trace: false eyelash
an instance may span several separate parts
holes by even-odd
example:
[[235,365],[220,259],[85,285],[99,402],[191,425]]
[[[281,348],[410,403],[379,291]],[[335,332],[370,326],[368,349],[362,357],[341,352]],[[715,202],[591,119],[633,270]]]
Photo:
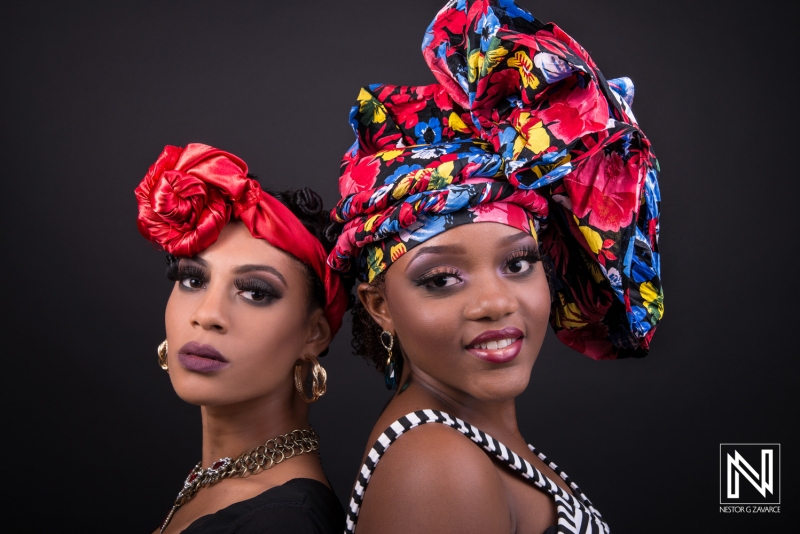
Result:
[[234,286],[240,291],[255,291],[266,294],[269,300],[279,299],[283,296],[281,292],[277,290],[270,284],[257,278],[238,278],[234,280]]
[[193,265],[179,265],[175,274],[176,280],[183,280],[189,278],[195,278],[205,280],[205,271]]
[[524,259],[530,261],[534,263],[542,261],[543,257],[538,247],[534,248],[528,247],[521,249],[514,252],[509,256],[507,261],[511,261],[515,260]]
[[460,273],[456,270],[452,268],[444,268],[440,269],[435,269],[424,274],[413,282],[420,286],[425,284],[438,277],[444,276],[448,276],[459,277]]

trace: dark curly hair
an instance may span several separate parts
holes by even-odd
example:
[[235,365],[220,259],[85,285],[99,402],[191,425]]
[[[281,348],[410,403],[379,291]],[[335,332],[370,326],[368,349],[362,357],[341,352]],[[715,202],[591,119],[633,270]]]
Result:
[[[328,253],[332,250],[336,240],[335,228],[331,229],[329,219],[329,211],[323,209],[323,201],[319,194],[307,187],[294,190],[285,190],[276,192],[263,188],[268,193],[288,208],[301,222],[308,231],[321,242],[325,251]],[[304,265],[309,285],[309,310],[325,307],[325,290],[322,282],[310,266]],[[167,278],[173,281],[178,279],[178,259],[170,253],[167,257]],[[352,281],[345,280],[345,290],[349,294],[352,287]],[[257,176],[248,173],[249,178],[258,180]],[[327,354],[326,348],[320,356]]]

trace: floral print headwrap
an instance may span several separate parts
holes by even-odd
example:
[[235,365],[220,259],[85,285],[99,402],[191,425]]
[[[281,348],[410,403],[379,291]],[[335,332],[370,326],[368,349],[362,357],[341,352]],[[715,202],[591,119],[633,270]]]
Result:
[[358,139],[344,157],[339,185],[341,198],[331,217],[345,226],[327,262],[338,271],[353,271],[363,280],[372,281],[408,250],[445,230],[462,224],[487,221],[503,223],[534,235],[548,261],[550,280],[555,294],[550,321],[560,341],[596,360],[646,355],[663,306],[658,249],[659,213],[658,162],[631,111],[633,85],[629,79],[606,80],[585,50],[556,25],[542,23],[509,0],[453,0],[440,11],[427,30],[422,46],[423,56],[439,83],[426,86],[397,86],[377,84],[362,89],[349,117]]

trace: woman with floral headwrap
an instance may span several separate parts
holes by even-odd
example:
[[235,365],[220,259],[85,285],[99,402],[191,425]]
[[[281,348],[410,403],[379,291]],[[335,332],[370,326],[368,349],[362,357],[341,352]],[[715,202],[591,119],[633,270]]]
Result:
[[168,252],[167,278],[175,282],[166,308],[166,339],[158,349],[159,364],[168,374],[181,399],[200,406],[203,425],[202,460],[190,473],[160,530],[164,533],[330,533],[340,531],[345,515],[322,470],[318,454],[319,439],[308,422],[308,404],[319,399],[326,391],[326,374],[316,358],[325,354],[332,337],[339,328],[348,298],[339,278],[324,262],[331,244],[323,232],[328,220],[319,196],[309,189],[272,195],[262,189],[239,157],[204,144],[191,144],[184,148],[167,146],[135,191],[139,206],[138,227],[142,234]]
[[657,248],[659,199],[656,160],[630,109],[634,88],[628,79],[606,80],[584,49],[557,26],[540,22],[509,0],[461,0],[449,2],[437,15],[423,39],[423,55],[439,83],[420,87],[373,85],[362,89],[350,118],[358,140],[345,157],[340,182],[341,200],[331,216],[344,227],[328,262],[337,270],[354,274],[361,280],[354,315],[354,348],[384,371],[387,387],[399,389],[375,425],[348,511],[347,532],[397,532],[609,532],[599,512],[565,473],[525,441],[517,428],[515,398],[526,388],[549,321],[561,341],[594,360],[645,356],[663,309]]

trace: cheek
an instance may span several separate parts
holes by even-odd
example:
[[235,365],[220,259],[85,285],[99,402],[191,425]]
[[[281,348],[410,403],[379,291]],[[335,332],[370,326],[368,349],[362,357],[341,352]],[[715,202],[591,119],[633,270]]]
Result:
[[532,277],[531,282],[527,288],[521,293],[525,297],[520,299],[520,309],[524,314],[529,332],[529,336],[539,340],[539,346],[545,335],[549,320],[551,306],[549,285],[545,275],[541,270]]
[[300,357],[302,351],[305,314],[297,306],[287,302],[281,302],[273,306],[258,308],[247,306],[239,306],[233,319],[229,339],[234,344],[243,364],[257,368],[277,366],[283,367],[286,362],[293,364],[296,358]]
[[167,303],[165,311],[165,325],[167,333],[179,331],[181,325],[188,322],[187,317],[188,312],[186,308],[186,303],[179,291],[176,283],[175,283]]
[[451,357],[459,357],[461,349],[461,341],[460,337],[462,312],[461,304],[458,298],[438,299],[427,299],[408,291],[399,299],[390,299],[389,310],[392,316],[399,340],[405,352],[421,367],[434,367],[439,363],[445,364]]

